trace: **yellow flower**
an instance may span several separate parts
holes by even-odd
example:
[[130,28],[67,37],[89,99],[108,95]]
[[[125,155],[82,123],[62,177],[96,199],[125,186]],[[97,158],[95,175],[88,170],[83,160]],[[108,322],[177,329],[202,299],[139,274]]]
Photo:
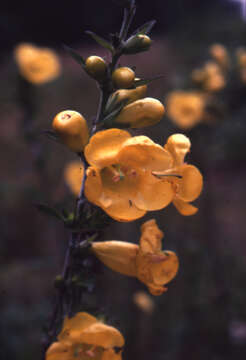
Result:
[[133,294],[133,302],[144,312],[148,314],[151,314],[154,310],[155,305],[150,295],[143,291],[139,291]]
[[211,92],[215,92],[220,90],[224,88],[226,83],[224,74],[218,64],[212,61],[208,61],[205,65],[203,69],[204,73],[204,80],[203,85],[204,89]]
[[226,69],[229,66],[230,62],[229,55],[227,49],[221,44],[216,43],[211,46],[209,50],[212,57],[216,60],[219,65]]
[[172,184],[175,195],[173,199],[173,203],[179,212],[183,215],[189,216],[195,214],[198,210],[197,208],[190,204],[190,202],[196,199],[200,194],[202,190],[203,184],[203,178],[199,170],[195,166],[187,164],[184,161],[185,156],[190,150],[191,145],[190,141],[187,137],[182,134],[174,134],[168,138],[167,144],[163,147],[173,156],[174,161],[174,165],[172,169],[168,171],[162,172],[153,172],[153,175],[157,176],[161,180],[165,182],[168,181]]
[[64,324],[60,334],[58,336],[58,341],[51,344],[46,353],[46,360],[88,360],[92,358],[95,360],[122,360],[121,354],[122,350],[116,353],[115,348],[122,348],[124,344],[124,339],[122,335],[118,330],[111,326],[106,325],[98,320],[90,314],[81,311],[71,318],[65,318]]
[[66,165],[66,166],[64,170],[64,178],[66,183],[69,187],[73,194],[77,196],[80,192],[82,181],[84,174],[84,168],[83,164],[79,161],[73,161]]
[[174,123],[183,129],[190,129],[201,121],[204,113],[205,102],[205,98],[201,93],[193,91],[186,92],[184,91],[173,91],[168,95],[167,100],[167,113]]
[[61,71],[59,61],[57,56],[53,50],[46,48],[40,48],[31,44],[27,43],[22,43],[16,47],[15,52],[15,58],[21,74],[25,79],[34,84],[42,84],[52,80],[57,77],[58,77]]
[[173,164],[172,156],[168,151],[145,136],[137,136],[133,137],[126,131],[118,129],[109,129],[95,134],[91,139],[84,152],[86,159],[91,166],[87,171],[87,176],[85,184],[85,194],[88,200],[101,208],[111,217],[119,221],[132,221],[145,215],[146,211],[162,209],[172,201],[174,194],[171,183],[161,181],[151,174],[154,171],[164,171],[171,168]]
[[113,270],[128,276],[136,277],[147,286],[152,295],[160,295],[168,289],[164,285],[170,282],[176,275],[179,266],[177,257],[175,253],[171,251],[161,251],[161,241],[163,237],[163,233],[158,227],[154,219],[152,219],[144,223],[141,227],[142,236],[141,234],[140,245],[118,241],[96,242],[92,244],[92,249],[96,256],[107,266]]

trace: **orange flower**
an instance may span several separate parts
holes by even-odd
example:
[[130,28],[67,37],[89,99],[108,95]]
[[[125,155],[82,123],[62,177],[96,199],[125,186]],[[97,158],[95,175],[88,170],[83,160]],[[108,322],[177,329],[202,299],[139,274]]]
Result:
[[64,170],[64,178],[66,183],[69,187],[73,194],[77,196],[80,192],[82,181],[84,174],[84,167],[82,162],[78,161],[73,161],[66,165],[66,166]]
[[204,113],[205,102],[205,98],[201,93],[193,91],[186,92],[184,91],[172,91],[167,98],[167,113],[174,123],[183,129],[189,129],[193,127],[201,121]]
[[168,151],[145,136],[137,136],[133,137],[126,131],[118,129],[108,129],[110,130],[101,131],[92,136],[89,143],[85,148],[85,156],[88,162],[91,166],[87,171],[87,176],[85,184],[85,194],[89,201],[100,207],[109,215],[113,218],[119,221],[132,221],[145,215],[146,211],[162,209],[172,201],[174,194],[173,189],[170,183],[161,181],[151,174],[154,171],[164,171],[171,168],[173,164],[172,156]]
[[46,353],[46,360],[88,360],[92,358],[96,360],[122,360],[121,353],[123,351],[116,352],[114,348],[122,348],[124,344],[124,338],[118,330],[111,326],[106,325],[98,320],[90,314],[83,312],[79,312],[74,317],[65,319],[61,332],[58,336],[58,341],[52,344],[48,349]]
[[20,70],[21,75],[30,82],[34,84],[42,84],[52,80],[57,77],[58,77],[61,71],[59,61],[57,56],[53,50],[46,48],[40,48],[31,44],[27,43],[22,43],[16,47],[15,52],[15,58]]
[[153,172],[153,175],[157,176],[161,180],[165,182],[167,181],[172,184],[175,195],[173,199],[173,203],[179,212],[183,215],[189,216],[195,214],[198,210],[197,208],[190,204],[190,202],[196,199],[200,194],[202,190],[203,184],[203,178],[199,170],[195,166],[187,164],[184,161],[185,156],[190,150],[191,145],[190,141],[187,137],[182,134],[174,134],[168,138],[165,148],[173,157],[174,161],[174,165],[172,169],[164,172]]
[[178,259],[175,253],[171,251],[161,251],[161,240],[163,237],[163,233],[158,227],[154,219],[152,219],[144,223],[141,227],[142,236],[141,236],[139,245],[118,241],[96,242],[92,244],[92,249],[96,256],[107,266],[113,270],[128,276],[136,277],[147,286],[152,295],[160,295],[168,289],[164,285],[170,282],[175,277],[178,270]]

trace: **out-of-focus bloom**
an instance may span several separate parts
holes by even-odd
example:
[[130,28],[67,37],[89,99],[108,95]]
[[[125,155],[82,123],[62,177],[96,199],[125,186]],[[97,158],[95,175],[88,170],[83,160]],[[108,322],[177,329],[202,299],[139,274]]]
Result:
[[198,92],[192,91],[173,91],[168,95],[167,100],[167,112],[168,116],[172,119],[174,123],[183,129],[190,129],[201,121],[204,113],[205,101],[204,95]]
[[217,63],[225,69],[226,69],[229,67],[230,61],[228,52],[226,48],[221,44],[216,43],[211,46],[209,50],[211,55],[217,62]]
[[137,136],[133,137],[126,131],[118,129],[109,129],[95,134],[91,139],[84,152],[86,159],[91,166],[87,171],[87,176],[85,184],[85,194],[88,200],[101,208],[109,215],[113,218],[119,221],[132,221],[145,215],[146,211],[163,209],[172,201],[173,195],[172,185],[170,183],[161,181],[151,174],[154,171],[162,171],[170,169],[173,164],[173,160],[172,156],[168,151],[145,136]]
[[246,83],[246,49],[244,48],[239,48],[236,52],[237,61],[239,70],[239,74],[240,78],[243,83]]
[[69,187],[73,194],[78,195],[82,184],[82,180],[84,175],[84,167],[82,163],[78,161],[73,161],[66,165],[66,166],[64,170],[64,178],[66,183]]
[[[181,134],[174,134],[168,138],[168,140],[164,147],[172,154],[174,161],[174,167],[170,171],[160,172],[153,172],[154,175],[161,179],[163,178],[164,182],[168,181],[172,184],[174,193],[173,203],[179,212],[183,215],[187,216],[195,214],[199,209],[189,203],[196,199],[200,194],[202,190],[203,186],[203,178],[199,170],[195,166],[185,163],[184,159],[186,155],[190,150],[191,144],[189,138]],[[166,177],[169,173],[170,177]]]
[[150,295],[143,291],[139,291],[133,294],[133,302],[144,312],[148,314],[151,314],[154,310],[155,305]]
[[19,71],[24,78],[30,82],[37,85],[45,83],[50,81],[54,79],[60,75],[61,69],[60,63],[57,56],[54,51],[48,48],[40,48],[31,44],[27,43],[22,43],[17,46],[14,53],[16,61],[19,67]]
[[51,344],[46,353],[46,360],[79,360],[77,359],[86,360],[92,358],[96,360],[122,360],[121,352],[123,351],[116,352],[114,348],[122,348],[124,344],[124,339],[121,333],[116,328],[107,325],[97,320],[96,318],[89,314],[84,312],[79,312],[74,317],[65,319],[61,332],[58,336],[58,341]]
[[210,61],[205,64],[203,71],[204,69],[204,81],[203,85],[204,89],[211,92],[215,92],[220,90],[224,88],[226,84],[225,77],[219,65],[212,61]]
[[107,266],[113,270],[125,275],[136,277],[147,286],[152,295],[160,295],[168,289],[164,285],[168,283],[176,276],[179,267],[177,255],[171,251],[161,251],[162,246],[161,241],[163,237],[163,233],[158,227],[154,219],[152,219],[144,223],[141,227],[142,236],[141,234],[140,245],[118,241],[96,242],[92,244],[92,250],[99,259]]

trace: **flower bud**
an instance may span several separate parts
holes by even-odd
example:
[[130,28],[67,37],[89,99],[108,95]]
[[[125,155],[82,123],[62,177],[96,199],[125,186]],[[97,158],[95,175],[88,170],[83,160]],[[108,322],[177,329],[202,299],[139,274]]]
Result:
[[128,67],[120,67],[115,70],[112,75],[112,78],[114,85],[116,88],[125,89],[132,87],[134,83],[135,75],[134,71]]
[[113,93],[112,96],[117,96],[117,102],[119,102],[125,99],[128,99],[127,104],[129,104],[144,97],[146,95],[147,89],[147,85],[141,85],[143,86],[139,86],[134,89],[120,89]]
[[106,76],[107,71],[107,67],[106,63],[103,58],[102,58],[98,56],[91,56],[87,58],[85,63],[87,72],[88,72],[90,76],[91,76],[98,81],[102,81]]
[[165,110],[163,104],[159,100],[152,98],[145,98],[136,101],[124,107],[118,116],[116,117],[115,122],[121,124],[129,124],[130,127],[135,128],[140,128],[153,125],[159,122],[162,118],[164,114]]
[[135,54],[140,52],[145,51],[149,49],[152,41],[151,40],[147,35],[142,34],[138,34],[131,37],[127,40],[123,49],[123,53],[128,54]]
[[121,241],[105,241],[103,242],[96,242],[92,243],[92,250],[95,254],[98,259],[103,262],[103,264],[115,271],[116,271],[124,275],[131,276],[136,276],[136,257],[139,248],[138,245]]
[[71,110],[67,110],[62,112],[61,112],[56,115],[53,121],[52,126],[54,130],[58,135],[63,143],[70,149],[75,152],[79,152],[83,151],[84,147],[88,142],[89,136],[88,130],[87,123],[84,117],[79,113],[75,111]]

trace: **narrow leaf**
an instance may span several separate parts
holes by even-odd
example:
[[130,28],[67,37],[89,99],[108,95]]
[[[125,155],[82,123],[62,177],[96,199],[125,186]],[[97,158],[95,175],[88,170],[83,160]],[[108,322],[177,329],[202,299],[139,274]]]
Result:
[[68,52],[75,61],[84,68],[85,68],[85,61],[81,55],[76,52],[76,51],[69,47],[65,45],[63,45],[64,49]]
[[114,48],[111,43],[101,37],[90,31],[86,31],[86,33],[92,37],[97,43],[108,50],[113,53],[114,49]]
[[118,94],[114,94],[114,92],[109,98],[107,102],[105,107],[104,114],[105,115],[110,114],[108,113],[112,112],[116,105],[118,100]]
[[42,133],[43,134],[49,138],[49,139],[53,141],[60,142],[58,135],[52,130],[48,130],[50,129],[46,130],[43,130]]
[[121,100],[117,105],[117,107],[108,115],[103,119],[103,123],[108,126],[111,125],[116,116],[119,114],[128,101],[129,99],[128,98]]
[[147,22],[138,28],[133,34],[133,35],[144,34],[148,34],[154,26],[156,22],[156,20],[152,20],[152,21]]
[[160,79],[164,77],[164,75],[161,75],[147,79],[143,79],[137,80],[134,81],[134,86],[136,87],[140,86],[145,85],[155,80],[156,80]]
[[50,207],[49,205],[43,204],[34,204],[35,207],[41,212],[46,215],[57,218],[58,219],[63,221],[65,220],[63,216],[54,208]]

